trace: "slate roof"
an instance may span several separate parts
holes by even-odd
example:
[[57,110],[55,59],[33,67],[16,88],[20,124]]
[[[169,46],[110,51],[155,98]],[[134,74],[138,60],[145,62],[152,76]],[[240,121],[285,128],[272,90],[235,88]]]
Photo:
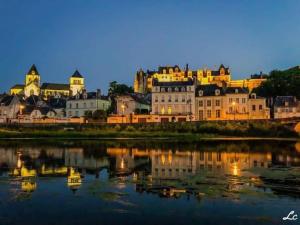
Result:
[[35,106],[38,102],[42,100],[39,96],[33,95],[29,96],[29,97],[25,99],[26,104],[29,105]]
[[211,84],[207,85],[201,85],[197,86],[196,91],[196,97],[200,96],[199,93],[202,89],[203,93],[202,96],[216,96],[216,90],[219,90],[220,91],[219,95],[225,95],[225,93],[224,89],[220,87],[215,84]]
[[4,95],[0,100],[0,105],[8,106],[12,103],[10,102],[15,98],[13,97],[17,97],[20,103],[24,103],[24,101],[20,95]]
[[41,89],[59,90],[70,90],[70,86],[69,84],[65,84],[51,83],[43,83],[41,87]]
[[164,69],[165,69],[167,74],[169,73],[169,69],[173,69],[173,73],[175,70],[176,69],[178,69],[178,72],[182,71],[181,70],[179,66],[177,65],[173,66],[159,66],[158,69],[158,73],[161,73],[162,74]]
[[130,93],[129,95],[137,102],[142,104],[149,105],[151,104],[149,100],[150,99],[147,99],[145,95],[136,93]]
[[[87,98],[85,99],[96,99],[97,97],[97,92],[87,92],[86,95],[87,93]],[[71,100],[84,99],[84,93],[80,93],[79,95],[79,99],[77,96],[78,95],[72,96],[69,98]],[[108,100],[108,96],[100,95],[102,96],[98,97],[98,99],[107,100]]]
[[249,92],[248,88],[236,87],[229,87],[227,88],[226,89],[226,94],[242,94],[240,93],[248,94]]
[[25,85],[21,84],[17,84],[12,87],[10,88],[13,89],[24,89]]
[[229,67],[226,67],[222,64],[221,64],[218,70],[212,70],[211,72],[212,76],[219,76],[220,74],[220,70],[223,68],[225,71],[225,75],[229,75],[230,74],[229,69]]
[[0,102],[0,104],[6,106],[10,105],[10,104],[14,97],[14,95],[8,95],[4,97],[3,97]]
[[33,71],[36,75],[40,75],[39,74],[35,65],[36,64],[33,64],[28,72],[28,74],[32,74]]
[[47,100],[49,106],[55,109],[64,108],[66,107],[66,99],[62,98],[49,98],[48,101]]
[[291,96],[277,96],[275,99],[274,106],[277,107],[296,107],[300,104],[299,103],[296,98],[297,97]]
[[81,74],[80,74],[78,70],[76,70],[72,76],[72,77],[83,78]]

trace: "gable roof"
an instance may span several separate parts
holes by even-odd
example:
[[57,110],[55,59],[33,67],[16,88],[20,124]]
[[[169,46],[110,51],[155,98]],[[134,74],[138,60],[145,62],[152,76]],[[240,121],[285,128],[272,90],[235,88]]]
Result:
[[3,96],[0,100],[0,105],[9,106],[15,97],[16,98],[17,98],[20,103],[23,103],[24,101],[20,95],[7,95]]
[[13,86],[12,85],[11,89],[24,89],[25,85],[21,84],[17,84]]
[[3,97],[0,102],[0,104],[6,106],[10,105],[10,104],[14,97],[14,95],[8,95],[4,97]]
[[51,83],[43,83],[41,87],[41,89],[59,90],[70,90],[70,85],[68,84]]
[[33,74],[39,75],[39,74],[35,65],[36,64],[33,64],[27,74],[32,74],[33,71],[35,73]]
[[72,76],[72,77],[83,78],[83,77],[79,72],[77,69]]

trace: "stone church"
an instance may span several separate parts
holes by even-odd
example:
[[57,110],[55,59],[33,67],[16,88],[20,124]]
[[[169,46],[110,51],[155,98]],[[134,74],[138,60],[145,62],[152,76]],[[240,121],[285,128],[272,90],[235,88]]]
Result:
[[46,98],[50,96],[73,96],[85,89],[84,81],[84,77],[80,74],[78,70],[75,71],[73,75],[69,79],[69,84],[53,83],[41,83],[41,77],[35,65],[33,64],[28,72],[25,77],[25,84],[17,84],[13,86],[10,90],[10,95],[17,94],[21,94],[26,96],[24,97],[28,97],[32,95],[42,96]]

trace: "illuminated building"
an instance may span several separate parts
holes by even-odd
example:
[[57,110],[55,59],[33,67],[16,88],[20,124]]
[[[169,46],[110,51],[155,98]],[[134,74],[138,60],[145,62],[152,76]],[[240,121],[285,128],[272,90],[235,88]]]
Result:
[[186,81],[190,79],[196,78],[199,84],[203,85],[214,84],[218,85],[220,87],[236,87],[247,88],[251,91],[262,83],[266,80],[266,76],[261,74],[259,75],[251,75],[250,79],[236,80],[231,80],[231,73],[229,68],[221,64],[217,70],[206,69],[190,70],[187,64],[186,68],[182,70],[179,66],[166,66],[158,67],[158,71],[153,71],[147,70],[146,72],[141,69],[136,73],[134,83],[134,91],[137,93],[146,93],[152,91],[153,82],[154,78],[160,82],[169,82]]
[[254,93],[250,94],[247,88],[234,87],[222,88],[215,85],[199,85],[196,90],[196,111],[195,109],[196,120],[236,120],[259,119],[270,119],[270,111],[266,104],[266,99],[258,97]]
[[24,97],[28,97],[32,95],[41,95],[45,97],[54,96],[72,96],[77,94],[81,92],[84,88],[84,79],[82,75],[76,70],[69,80],[69,84],[51,83],[45,83],[41,84],[41,77],[34,63],[28,72],[25,77],[25,84],[18,84],[13,86],[10,90],[10,95],[17,94],[21,94],[26,96]]
[[158,79],[153,80],[152,95],[152,110],[151,114],[158,115],[161,117],[161,122],[168,121],[166,122],[175,121],[181,121],[194,120],[195,104],[195,96],[196,80],[189,79],[185,81],[163,82],[158,81]]

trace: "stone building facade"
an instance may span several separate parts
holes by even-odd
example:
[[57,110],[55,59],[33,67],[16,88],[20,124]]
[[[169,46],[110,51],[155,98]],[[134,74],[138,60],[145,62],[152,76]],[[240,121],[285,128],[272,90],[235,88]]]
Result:
[[41,83],[41,77],[35,65],[33,64],[28,72],[25,77],[25,84],[17,84],[13,86],[10,90],[10,95],[17,94],[21,94],[27,97],[34,95],[38,96],[40,95],[46,98],[50,96],[73,96],[77,94],[82,92],[85,88],[83,76],[76,70],[69,80],[69,84],[53,83]]
[[189,120],[194,120],[195,102],[195,90],[197,81],[190,79],[186,81],[165,82],[161,82],[157,80],[153,80],[152,95],[152,114],[171,117],[173,122],[179,120],[178,116],[184,116],[181,118],[186,118],[185,116],[189,115]]

